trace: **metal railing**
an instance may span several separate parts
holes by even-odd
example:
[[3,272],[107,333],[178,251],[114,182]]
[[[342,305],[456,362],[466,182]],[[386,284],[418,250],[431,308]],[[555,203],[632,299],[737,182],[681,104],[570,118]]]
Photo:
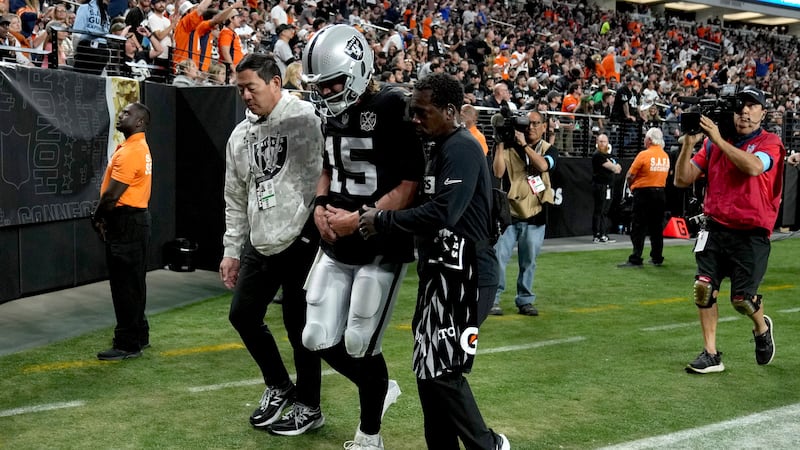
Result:
[[[668,152],[678,151],[681,147],[677,140],[680,134],[680,123],[674,120],[658,120],[650,122],[618,122],[596,115],[545,112],[549,119],[559,118],[559,129],[549,126],[545,139],[551,139],[563,157],[590,157],[595,149],[596,137],[601,133],[606,134],[612,147],[612,153],[623,158],[634,158],[644,147],[644,137],[647,130],[653,127],[660,128],[664,136],[665,144],[664,148]],[[788,153],[800,151],[800,112],[788,112],[778,115],[769,113],[763,127],[768,131],[778,134],[781,138]],[[478,112],[478,127],[485,136],[490,149],[494,144],[494,132],[491,125],[491,117],[500,111],[496,108],[475,107]],[[566,128],[562,124],[564,115],[574,116],[574,120]]]

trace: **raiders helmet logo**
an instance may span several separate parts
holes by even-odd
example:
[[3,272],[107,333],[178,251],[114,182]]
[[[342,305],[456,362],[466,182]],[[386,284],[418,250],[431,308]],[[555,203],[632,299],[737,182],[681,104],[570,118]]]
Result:
[[362,43],[356,36],[352,36],[348,41],[345,47],[344,51],[347,56],[356,61],[361,61],[364,57],[364,49]]

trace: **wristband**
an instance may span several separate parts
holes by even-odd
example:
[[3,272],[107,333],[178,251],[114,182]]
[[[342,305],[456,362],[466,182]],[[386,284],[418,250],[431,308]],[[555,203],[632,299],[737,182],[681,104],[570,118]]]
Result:
[[[358,209],[359,217],[363,215],[367,211],[365,208],[365,206],[362,206]],[[366,205],[367,208],[376,208],[375,203],[371,203],[373,204]]]
[[384,226],[383,219],[385,210],[378,210],[375,217],[374,226],[377,231],[383,230]]
[[315,209],[318,206],[322,206],[324,207],[328,202],[328,196],[326,195],[318,195],[314,200],[314,205]]

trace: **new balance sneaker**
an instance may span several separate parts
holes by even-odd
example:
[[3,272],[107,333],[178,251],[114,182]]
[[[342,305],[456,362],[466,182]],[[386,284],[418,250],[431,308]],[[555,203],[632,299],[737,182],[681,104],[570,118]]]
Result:
[[710,354],[704,349],[698,356],[696,359],[687,365],[686,370],[689,373],[699,373],[703,374],[707,373],[722,372],[725,368],[722,362],[722,352],[719,352],[715,355]]
[[764,319],[767,325],[768,329],[766,332],[761,335],[755,336],[755,330],[753,331],[755,344],[755,352],[756,360],[759,365],[767,365],[772,361],[775,353],[775,347],[773,339],[773,323],[770,317],[764,314]]
[[141,350],[131,351],[116,348],[112,348],[101,352],[100,351],[97,355],[98,360],[111,361],[116,361],[140,357],[142,354]]
[[324,425],[325,419],[321,411],[320,407],[312,408],[296,402],[292,406],[281,418],[268,426],[268,431],[275,434],[287,436],[294,436],[302,434],[308,431],[320,428]]
[[354,440],[345,442],[343,446],[344,450],[384,450],[384,446],[382,438],[380,434],[370,435],[363,433],[359,428],[356,432]]
[[279,419],[284,408],[290,403],[294,401],[295,395],[295,386],[291,384],[285,389],[267,387],[264,392],[260,401],[259,407],[254,411],[250,418],[250,423],[257,428],[264,428]]
[[381,418],[383,417],[390,406],[396,402],[398,398],[402,393],[396,380],[389,379],[387,393],[384,400]]

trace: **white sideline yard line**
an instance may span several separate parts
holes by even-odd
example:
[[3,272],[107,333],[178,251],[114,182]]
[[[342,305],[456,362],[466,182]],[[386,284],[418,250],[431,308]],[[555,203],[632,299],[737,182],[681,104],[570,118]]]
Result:
[[[694,321],[692,322],[671,324],[651,327],[642,328],[641,331],[662,331],[681,328],[691,327],[700,325],[698,321]],[[739,317],[733,316],[729,316],[727,317],[723,317],[718,320],[718,322],[725,322],[734,321],[739,319]]]
[[48,411],[60,409],[85,406],[86,402],[82,400],[73,401],[56,403],[36,405],[11,409],[0,411],[0,417],[7,417],[30,413]]
[[[261,377],[256,379],[244,380],[210,385],[191,387],[187,388],[189,392],[196,393],[206,392],[219,390],[236,387],[241,387],[255,385],[263,385],[264,381]],[[322,370],[322,376],[332,375],[338,372],[332,370]],[[289,375],[294,379],[297,379],[293,373]]]
[[[536,342],[528,344],[490,348],[483,350],[479,350],[479,354],[487,354],[504,352],[525,350],[547,346],[577,342],[585,340],[587,338],[580,336],[569,338]],[[210,385],[189,387],[188,392],[197,393],[213,391],[235,387],[239,387],[263,384],[263,379],[255,379],[236,381]],[[338,373],[334,370],[323,370],[322,376],[332,375]],[[296,376],[292,373],[291,377],[296,380]]]
[[[642,328],[641,327],[641,331],[662,331],[681,328],[690,327],[698,325],[698,321],[694,321],[689,323],[683,323],[669,324],[665,325]],[[789,308],[791,309],[776,310],[777,313],[795,313],[800,312],[800,308]],[[737,320],[741,317],[733,316],[727,316],[719,319],[718,322],[727,322]]]
[[478,355],[524,350],[547,346],[578,342],[587,339],[582,336],[573,337],[563,339],[551,340],[536,342],[528,344],[498,347],[486,349],[478,349]]
[[677,449],[693,448],[716,449],[745,448],[797,448],[800,441],[798,434],[800,419],[800,403],[787,406],[705,426],[605,447],[597,450]]

